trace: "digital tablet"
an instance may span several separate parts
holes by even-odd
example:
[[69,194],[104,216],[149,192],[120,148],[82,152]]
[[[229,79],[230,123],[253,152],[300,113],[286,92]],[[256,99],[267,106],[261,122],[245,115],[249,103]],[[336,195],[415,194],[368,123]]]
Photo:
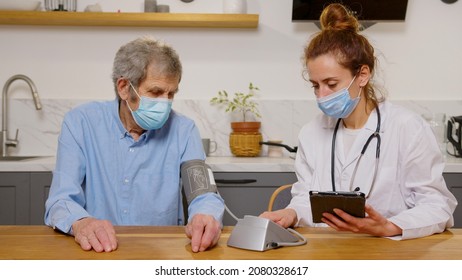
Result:
[[314,223],[322,223],[321,219],[323,213],[327,212],[336,215],[333,211],[334,207],[340,209],[353,216],[358,217],[365,218],[365,194],[361,192],[356,191],[352,192],[340,192],[328,191],[324,192],[316,191],[310,191],[309,194],[310,195],[311,209]]

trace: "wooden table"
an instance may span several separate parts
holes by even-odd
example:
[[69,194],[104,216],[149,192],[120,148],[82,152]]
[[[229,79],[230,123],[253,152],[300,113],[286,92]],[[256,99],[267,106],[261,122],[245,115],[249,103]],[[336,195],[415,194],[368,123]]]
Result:
[[254,260],[277,259],[310,260],[358,260],[367,259],[388,260],[453,259],[462,260],[462,229],[452,229],[443,233],[419,239],[400,241],[395,241],[384,238],[377,238],[366,235],[337,232],[329,228],[303,228],[297,229],[309,240],[306,245],[294,247],[284,247],[263,252],[251,251],[226,246],[232,227],[225,227],[218,245],[208,251],[200,253],[192,253],[190,246],[189,239],[185,236],[183,227],[120,226],[116,228],[119,246],[116,251],[109,253],[97,253],[93,251],[84,251],[75,243],[74,238],[57,232],[45,226],[0,226],[0,259],[7,260],[56,260],[60,259],[71,260],[85,259],[90,260],[96,259],[123,260],[133,259],[154,260],[199,260],[209,259],[218,260],[229,260],[250,259]]

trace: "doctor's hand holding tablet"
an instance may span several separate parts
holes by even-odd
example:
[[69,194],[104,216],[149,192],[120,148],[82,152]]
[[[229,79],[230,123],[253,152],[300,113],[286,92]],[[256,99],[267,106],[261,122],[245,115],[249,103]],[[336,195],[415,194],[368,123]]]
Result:
[[292,187],[292,199],[287,208],[261,214],[284,227],[317,226],[329,226],[339,231],[348,231],[398,239],[418,238],[441,232],[454,225],[453,214],[457,201],[447,188],[442,175],[444,162],[433,133],[427,122],[418,115],[406,109],[386,101],[384,94],[375,89],[373,79],[376,60],[374,49],[366,38],[359,33],[360,26],[358,21],[346,7],[340,4],[331,4],[324,9],[320,17],[321,31],[312,37],[304,51],[306,78],[310,83],[319,107],[323,113],[302,128],[299,134],[298,152],[294,163],[298,180]]

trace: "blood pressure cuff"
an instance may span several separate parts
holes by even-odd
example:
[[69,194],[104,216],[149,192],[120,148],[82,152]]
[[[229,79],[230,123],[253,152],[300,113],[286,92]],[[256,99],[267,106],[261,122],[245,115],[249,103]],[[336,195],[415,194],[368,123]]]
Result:
[[181,177],[183,185],[184,191],[187,201],[188,205],[198,196],[209,192],[216,193],[217,189],[212,170],[205,162],[204,160],[200,160],[192,160],[185,162],[181,165]]

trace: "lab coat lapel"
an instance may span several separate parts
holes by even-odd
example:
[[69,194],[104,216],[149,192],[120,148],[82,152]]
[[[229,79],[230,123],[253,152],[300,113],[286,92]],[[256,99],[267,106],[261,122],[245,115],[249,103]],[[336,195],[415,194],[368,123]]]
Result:
[[[339,129],[336,136],[334,156],[335,162],[335,184],[340,187],[339,174],[342,174],[343,164],[345,161],[343,142],[343,137],[341,132],[341,128],[342,124],[340,124]],[[322,117],[323,127],[328,130],[331,137],[326,141],[330,141],[328,147],[330,147],[332,147],[333,135],[335,128],[338,119],[333,118],[323,115]],[[322,159],[323,164],[328,163],[329,172],[328,180],[324,180],[327,182],[331,182],[331,164],[332,152],[331,148],[330,148],[327,160],[323,154]],[[327,140],[321,139],[319,141],[325,141]]]
[[[335,147],[334,157],[336,160],[336,170],[340,169],[339,168],[338,162],[339,160],[342,167],[344,161],[345,161],[344,153],[343,140],[343,136],[341,132],[342,128],[342,124],[340,124],[339,127],[336,138]],[[323,128],[330,130],[332,134],[331,135],[330,140],[329,140],[331,144],[328,146],[330,147],[332,146],[333,136],[336,124],[337,124],[338,119],[329,117],[325,115],[322,116]],[[329,161],[330,163],[332,150],[330,149],[329,157]]]
[[346,159],[345,154],[344,140],[343,125],[344,124],[340,123],[336,138],[335,149],[335,154],[336,160],[341,164],[337,165],[337,164],[335,165],[341,170],[344,165]]

